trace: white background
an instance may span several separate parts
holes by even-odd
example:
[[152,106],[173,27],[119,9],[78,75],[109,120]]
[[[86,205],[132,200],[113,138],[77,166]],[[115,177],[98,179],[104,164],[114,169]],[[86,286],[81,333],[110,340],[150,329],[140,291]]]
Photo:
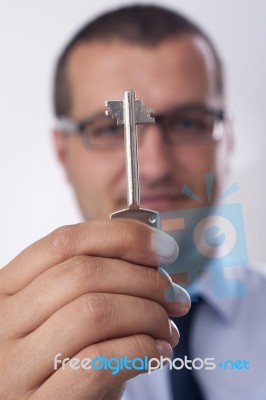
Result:
[[[81,221],[71,190],[68,186],[53,154],[51,137],[49,133],[53,123],[51,104],[51,86],[55,59],[62,47],[74,32],[86,21],[102,11],[117,5],[131,4],[131,1],[83,0],[0,0],[0,111],[1,115],[0,168],[0,265],[4,265],[26,246],[58,226]],[[226,65],[230,104],[235,115],[237,144],[235,163],[235,179],[240,188],[237,199],[243,205],[249,256],[253,260],[266,261],[265,227],[266,223],[265,200],[266,192],[265,188],[266,178],[264,159],[266,147],[266,84],[266,2],[262,0],[169,0],[162,3],[184,12],[201,24],[214,40],[221,52]]]

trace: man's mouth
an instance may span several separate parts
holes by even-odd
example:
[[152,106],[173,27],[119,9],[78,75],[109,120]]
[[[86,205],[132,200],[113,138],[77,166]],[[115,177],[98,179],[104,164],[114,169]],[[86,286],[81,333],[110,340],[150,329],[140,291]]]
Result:
[[[141,208],[149,209],[161,212],[166,211],[171,211],[183,208],[188,200],[187,196],[179,192],[174,194],[170,193],[150,194],[141,194],[141,200],[140,202]],[[120,202],[120,207],[125,208],[127,207],[127,202],[124,197]]]
[[142,208],[153,209],[157,211],[165,211],[177,209],[179,204],[181,200],[184,200],[182,195],[171,195],[163,194],[165,195],[149,196],[141,196],[141,206]]

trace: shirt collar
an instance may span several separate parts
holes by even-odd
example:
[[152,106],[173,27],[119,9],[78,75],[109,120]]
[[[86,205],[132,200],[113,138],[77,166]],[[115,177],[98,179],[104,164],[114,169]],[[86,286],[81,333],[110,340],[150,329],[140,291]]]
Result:
[[243,280],[244,276],[243,266],[239,267],[215,268],[212,266],[205,269],[201,274],[198,279],[193,282],[187,289],[191,297],[192,301],[196,301],[199,297],[204,301],[223,319],[227,320],[229,323],[235,316],[240,302],[243,297],[247,295],[247,288]]

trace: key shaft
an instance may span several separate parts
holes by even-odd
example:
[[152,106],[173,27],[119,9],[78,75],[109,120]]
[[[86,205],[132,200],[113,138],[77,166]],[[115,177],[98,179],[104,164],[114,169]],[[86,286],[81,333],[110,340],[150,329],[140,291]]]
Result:
[[140,190],[139,179],[138,156],[137,124],[143,124],[154,123],[155,121],[153,116],[154,110],[145,106],[141,100],[137,99],[134,90],[124,91],[123,101],[119,100],[112,100],[106,101],[106,105],[108,108],[105,114],[117,119],[117,125],[124,125],[125,156],[126,162],[127,196],[128,208],[123,210],[117,211],[111,214],[109,218],[125,218],[138,220],[151,226],[156,228],[160,228],[160,220],[159,213],[153,210],[143,209],[140,206]]
[[124,109],[125,143],[126,166],[127,182],[127,200],[129,209],[140,209],[140,194],[139,179],[138,156],[138,150],[137,131],[135,109],[135,100],[136,100],[134,91],[124,91]]

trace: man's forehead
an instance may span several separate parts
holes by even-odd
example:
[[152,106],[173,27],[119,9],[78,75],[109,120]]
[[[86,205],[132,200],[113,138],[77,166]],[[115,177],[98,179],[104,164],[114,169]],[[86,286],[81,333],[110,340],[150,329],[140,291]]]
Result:
[[[153,46],[150,46],[126,42],[119,39],[111,39],[108,41],[99,40],[87,41],[79,44],[71,51],[68,62],[68,70],[72,78],[77,74],[85,69],[89,72],[97,71],[100,66],[100,72],[104,72],[108,76],[108,71],[107,66],[111,71],[116,68],[125,68],[133,73],[139,67],[151,66],[154,59],[161,56],[166,55],[166,58],[161,58],[160,63],[161,66],[184,62],[193,64],[196,61],[206,63],[209,69],[215,67],[215,63],[213,55],[209,45],[204,39],[198,36],[189,34],[179,37],[175,37],[164,40]],[[139,58],[134,58],[139,54]],[[132,59],[135,62],[131,63]]]
[[[205,95],[209,96],[211,92],[217,94],[216,85],[216,67],[214,58],[210,47],[201,37],[193,35],[186,35],[165,40],[154,46],[143,46],[139,44],[132,44],[116,39],[108,41],[95,41],[81,43],[73,49],[68,60],[67,71],[72,100],[72,104],[89,102],[93,105],[102,107],[103,98],[122,96],[121,92],[126,89],[134,89],[140,97],[145,97],[148,102],[150,97],[154,104],[168,93],[168,100],[170,104],[174,101],[169,94],[175,95],[174,90],[178,91],[181,97],[189,97],[179,101],[189,101],[191,96],[201,97]],[[194,98],[193,101],[202,100]]]

